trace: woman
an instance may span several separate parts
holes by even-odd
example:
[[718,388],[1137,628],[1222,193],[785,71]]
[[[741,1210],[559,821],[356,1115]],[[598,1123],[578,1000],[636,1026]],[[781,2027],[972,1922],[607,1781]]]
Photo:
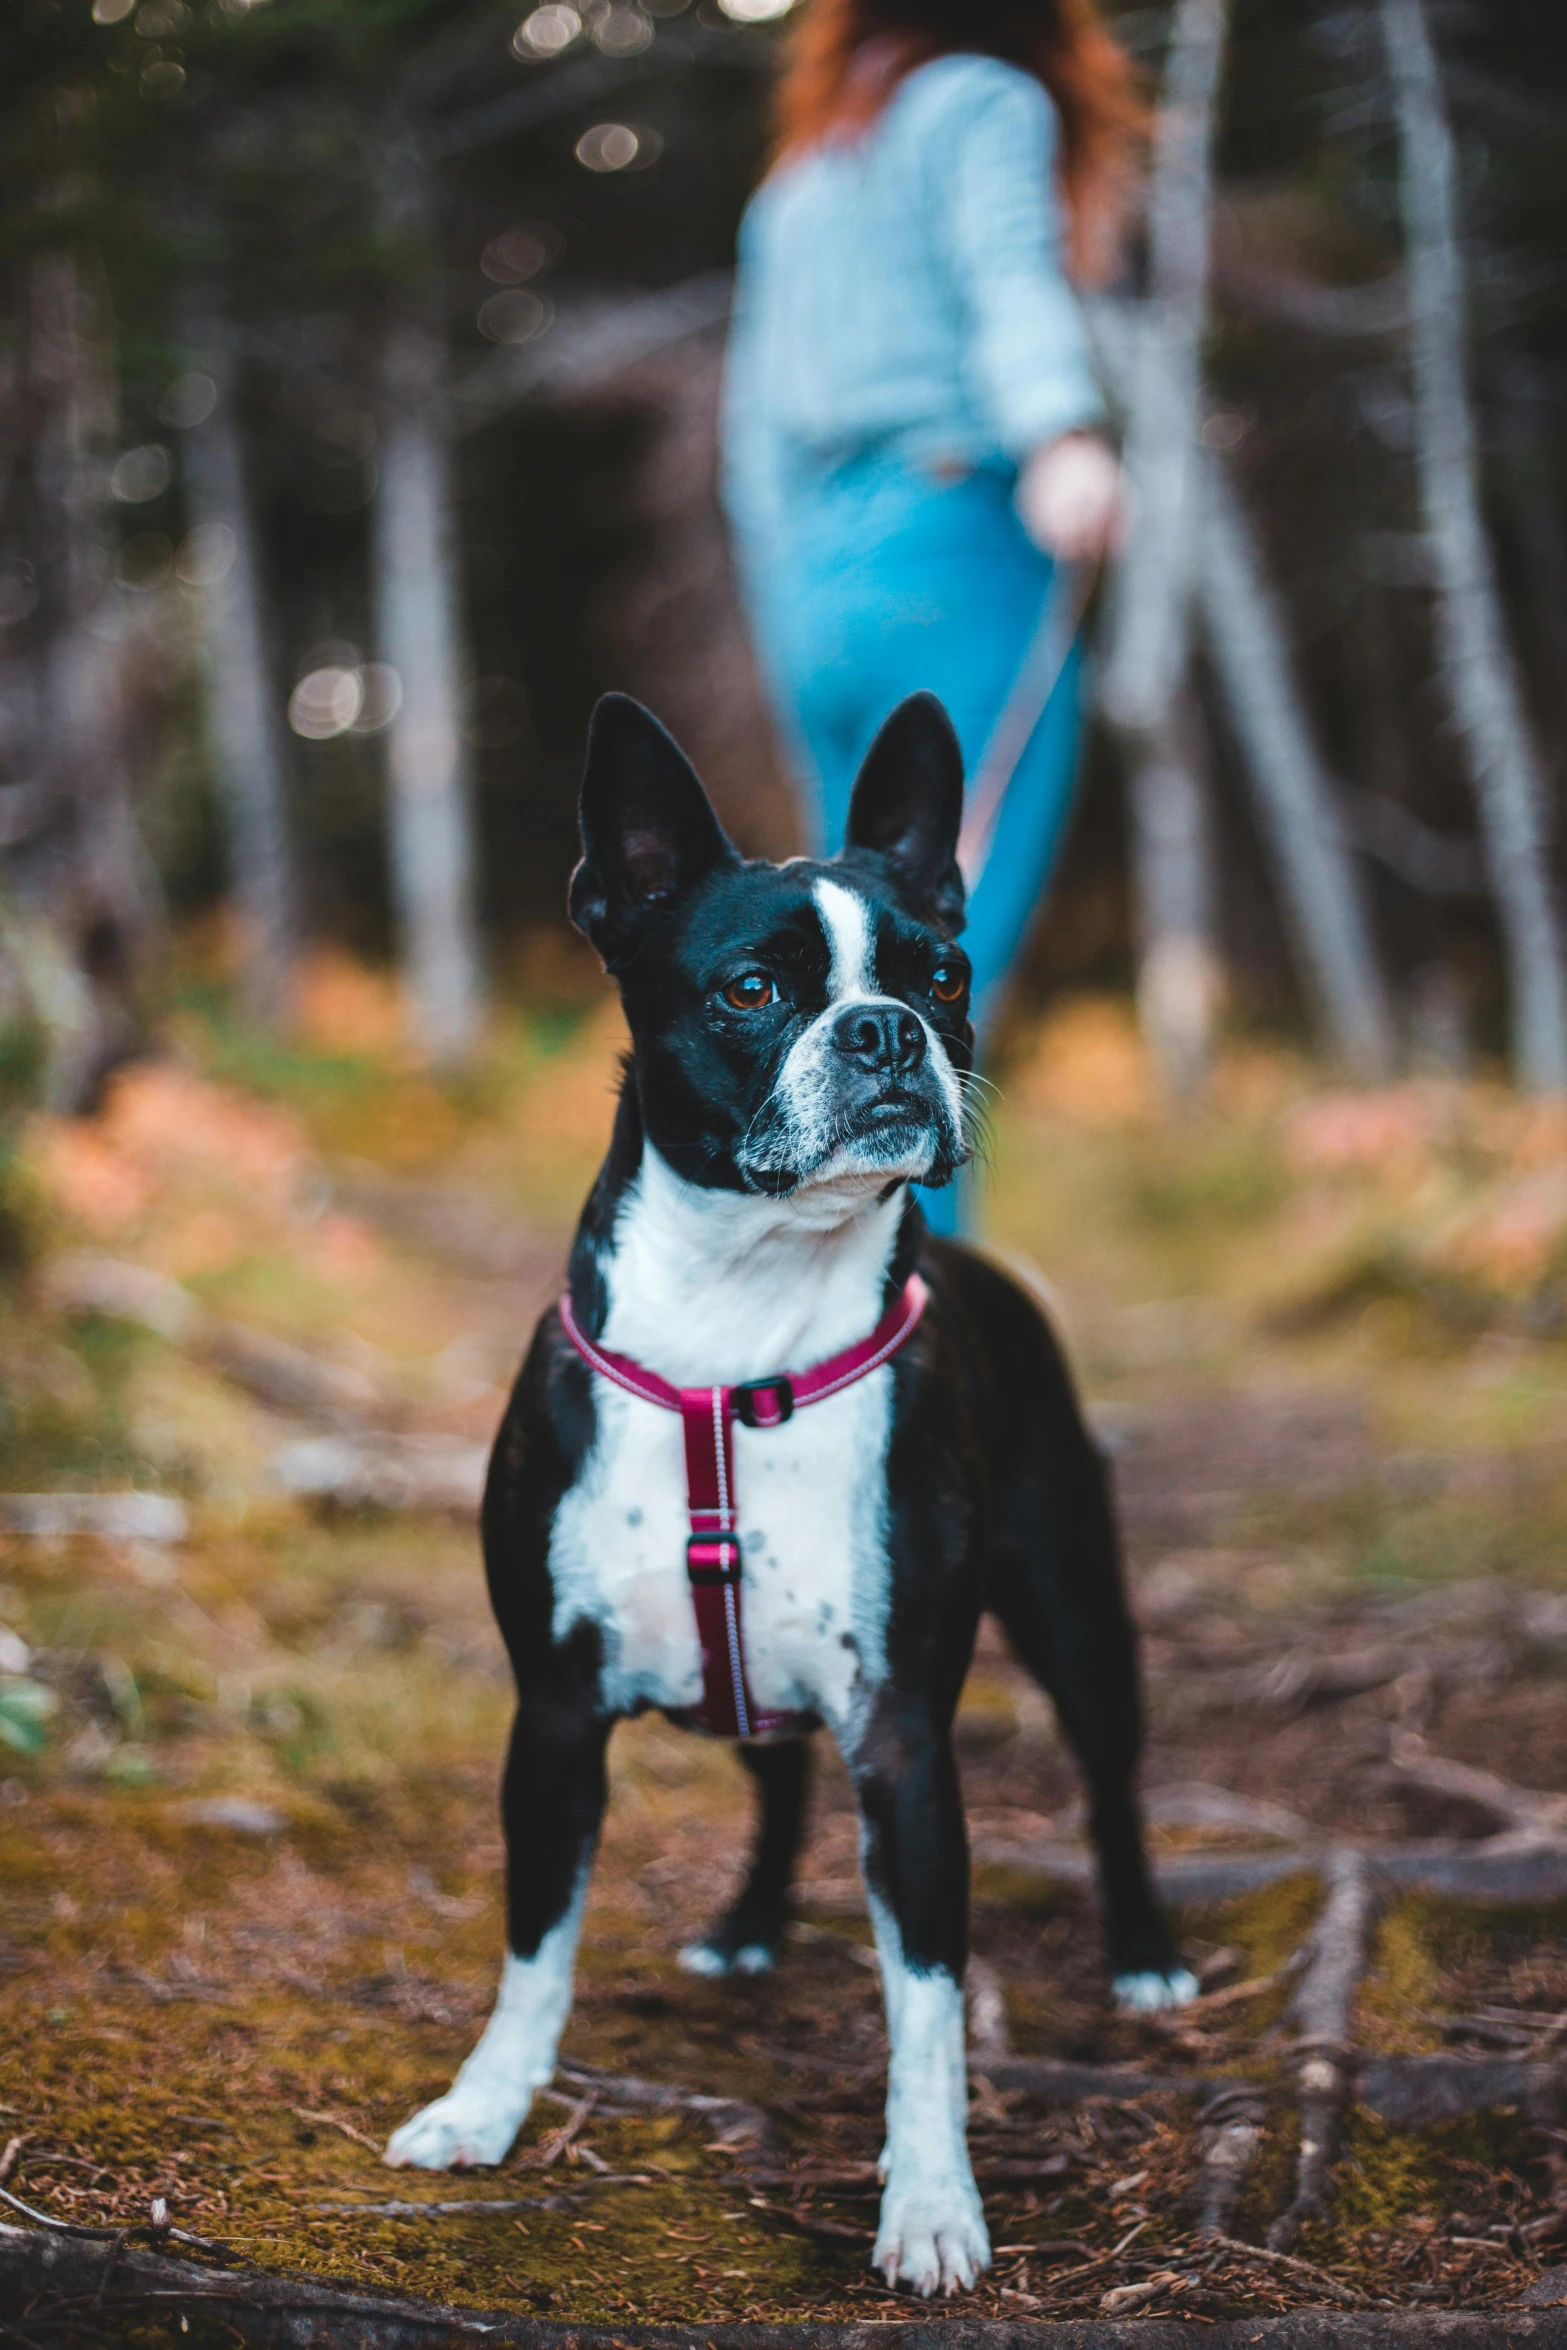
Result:
[[[840,846],[854,772],[879,723],[906,693],[929,687],[947,704],[973,777],[1045,609],[1054,563],[1102,554],[1115,530],[1121,492],[1071,279],[1088,279],[1113,246],[1117,201],[1141,118],[1131,65],[1094,18],[1091,0],[808,0],[780,92],[778,156],[744,219],[723,420],[725,493],[758,648],[780,716],[816,786],[815,833],[826,854]],[[1075,654],[1016,769],[968,915],[976,1022],[983,1038],[1050,872],[1071,795],[1080,734]],[[951,1192],[926,1196],[931,1222],[952,1228]]]

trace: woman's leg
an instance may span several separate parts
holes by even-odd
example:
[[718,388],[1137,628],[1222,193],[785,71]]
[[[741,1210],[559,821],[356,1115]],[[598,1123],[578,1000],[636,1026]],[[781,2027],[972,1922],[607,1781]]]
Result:
[[[985,472],[946,487],[884,465],[842,478],[804,520],[755,616],[764,662],[790,732],[810,754],[823,853],[841,848],[854,774],[878,727],[900,700],[917,689],[936,692],[953,720],[970,779],[977,770],[1044,610],[1053,568],[1029,543],[1015,517],[1007,477]],[[1081,665],[1074,655],[1011,780],[984,872],[972,894],[964,944],[974,965],[976,1022],[982,1044],[1047,883],[1076,781]],[[921,1196],[933,1228],[952,1232],[963,1217],[956,1186]]]

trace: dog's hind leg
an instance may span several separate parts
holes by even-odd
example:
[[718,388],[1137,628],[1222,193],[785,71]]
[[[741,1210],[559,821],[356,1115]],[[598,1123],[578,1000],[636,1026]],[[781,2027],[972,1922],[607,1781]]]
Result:
[[803,1830],[809,1782],[810,1749],[805,1739],[742,1745],[739,1756],[756,1786],[758,1807],[756,1831],[745,1883],[733,1904],[702,1939],[682,1949],[679,1960],[689,1971],[706,1976],[763,1974],[778,1962],[788,1918],[790,1886]]
[[610,1723],[585,1696],[575,1693],[524,1699],[514,1725],[502,1790],[508,1877],[508,1948],[494,2011],[448,2093],[422,2109],[392,2135],[384,2158],[390,2165],[437,2169],[492,2165],[504,2160],[537,2092],[550,2079],[571,2000],[574,1959],[591,1864],[605,1801],[605,1751]]
[[1196,1995],[1197,1982],[1180,1963],[1148,1867],[1134,1786],[1143,1728],[1134,1635],[1125,1602],[1118,1541],[1104,1465],[1072,1405],[1052,1423],[1050,1451],[1017,1476],[997,1511],[989,1602],[1022,1660],[1052,1700],[1088,1781],[1091,1832],[1097,1852],[1114,1997],[1126,2009],[1149,2009],[1178,2005]]
[[905,1707],[884,1691],[875,1718],[849,1763],[860,1807],[865,1885],[883,1974],[890,2052],[882,2174],[885,2184],[872,2262],[890,2284],[904,2282],[923,2295],[969,2289],[990,2260],[989,2240],[967,2148],[967,2082],[963,1980],[967,1954],[967,1849],[958,1779],[947,1733],[921,1709]]

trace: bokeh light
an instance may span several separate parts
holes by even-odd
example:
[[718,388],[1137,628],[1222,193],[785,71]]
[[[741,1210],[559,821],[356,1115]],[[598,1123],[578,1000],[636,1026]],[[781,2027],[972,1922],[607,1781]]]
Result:
[[738,22],[753,23],[769,21],[786,15],[794,4],[794,0],[719,0],[719,5],[725,15]]
[[494,282],[504,285],[516,285],[546,269],[558,258],[563,242],[558,233],[544,224],[520,223],[498,234],[484,249],[480,259],[481,271]]
[[112,496],[121,503],[134,504],[145,503],[159,496],[168,488],[172,475],[172,463],[168,450],[160,444],[147,444],[124,452],[114,464],[108,477]]
[[595,125],[582,135],[575,147],[576,159],[586,168],[597,173],[611,173],[629,169],[643,169],[656,161],[663,149],[663,140],[657,132],[620,123],[608,122]]
[[546,330],[553,320],[552,306],[539,295],[520,288],[511,288],[487,298],[478,311],[477,321],[480,332],[490,340],[505,345],[518,345],[533,339]]
[[547,59],[559,55],[581,35],[583,28],[582,18],[575,8],[550,0],[550,4],[535,9],[519,26],[511,41],[514,54],[526,59]]
[[94,0],[92,12],[93,21],[101,25],[111,25],[121,22],[133,12],[137,0]]
[[650,44],[654,36],[653,24],[639,6],[614,4],[592,15],[589,22],[590,37],[601,52],[610,56],[628,56],[638,54]]
[[360,714],[364,699],[363,678],[357,669],[332,665],[310,670],[295,687],[288,703],[288,723],[293,731],[306,740],[324,741],[348,732]]

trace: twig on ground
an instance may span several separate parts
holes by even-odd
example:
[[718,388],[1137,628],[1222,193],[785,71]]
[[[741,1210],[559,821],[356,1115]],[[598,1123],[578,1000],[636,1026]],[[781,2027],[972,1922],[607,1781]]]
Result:
[[751,2209],[763,2216],[775,2219],[805,2235],[836,2244],[851,2243],[863,2246],[869,2239],[871,2231],[865,2227],[819,2218],[800,2209],[780,2206],[751,2195],[748,2199]]
[[1227,2235],[1216,2235],[1208,2240],[1213,2246],[1260,2263],[1281,2268],[1307,2278],[1329,2292],[1346,2306],[1366,2308],[1374,2306],[1370,2298],[1354,2288],[1344,2285],[1329,2273],[1292,2254],[1266,2247],[1255,2246]]
[[156,2219],[125,2229],[89,2225],[62,2221],[27,2204],[0,2185],[0,2201],[51,2233],[115,2244],[145,2235],[157,2246],[172,2242],[222,2258],[238,2258],[229,2247],[218,2241],[204,2238]]
[[1485,1812],[1502,1827],[1547,1835],[1567,1828],[1567,1797],[1518,1788],[1498,1775],[1430,1752],[1417,1732],[1403,1732],[1393,1739],[1389,1766],[1398,1777],[1427,1792],[1469,1803]]
[[558,2078],[575,2089],[579,2098],[587,2090],[596,2096],[607,2119],[619,2111],[686,2111],[706,2118],[722,2151],[734,2152],[749,2148],[764,2149],[777,2142],[772,2119],[764,2108],[741,2099],[693,2092],[631,2076],[622,2076],[575,2063],[558,2067]]
[[1053,2287],[1078,2280],[1093,2272],[1112,2265],[1144,2231],[1151,2222],[1146,2217],[1136,2223],[1110,2251],[1090,2259],[1078,2267],[1064,2271],[1049,2281]]
[[22,2132],[11,2136],[0,2156],[0,2184],[8,2179],[16,2167],[21,2151],[32,2133]]
[[560,2211],[568,2207],[563,2196],[553,2195],[544,2197],[496,2199],[472,2198],[422,2202],[403,2199],[392,2199],[357,2204],[337,2201],[306,2206],[309,2216],[433,2217],[473,2215],[505,2215],[528,2211]]
[[1302,2027],[1301,2054],[1296,2077],[1301,2133],[1294,2199],[1269,2230],[1270,2248],[1283,2254],[1293,2244],[1303,2217],[1326,2211],[1345,2109],[1351,2092],[1353,2058],[1348,2047],[1357,1989],[1366,1964],[1375,1903],[1371,1871],[1363,1853],[1343,1849],[1330,1856],[1327,1866],[1328,1896],[1310,1940],[1310,1953],[1292,2004],[1293,2019]]
[[997,2259],[1014,2256],[1041,2259],[1076,2254],[1090,2263],[1095,2258],[1091,2246],[1077,2239],[1047,2239],[1028,2244],[995,2246],[993,2256]]
[[382,2151],[381,2143],[373,2139],[352,2124],[328,2112],[292,2106],[288,2109],[294,2117],[308,2124],[329,2127],[379,2157]]
[[524,2159],[528,2168],[545,2169],[552,2167],[573,2143],[599,2103],[599,2092],[591,2090],[574,2104],[566,2121],[556,2130],[544,2138]]

